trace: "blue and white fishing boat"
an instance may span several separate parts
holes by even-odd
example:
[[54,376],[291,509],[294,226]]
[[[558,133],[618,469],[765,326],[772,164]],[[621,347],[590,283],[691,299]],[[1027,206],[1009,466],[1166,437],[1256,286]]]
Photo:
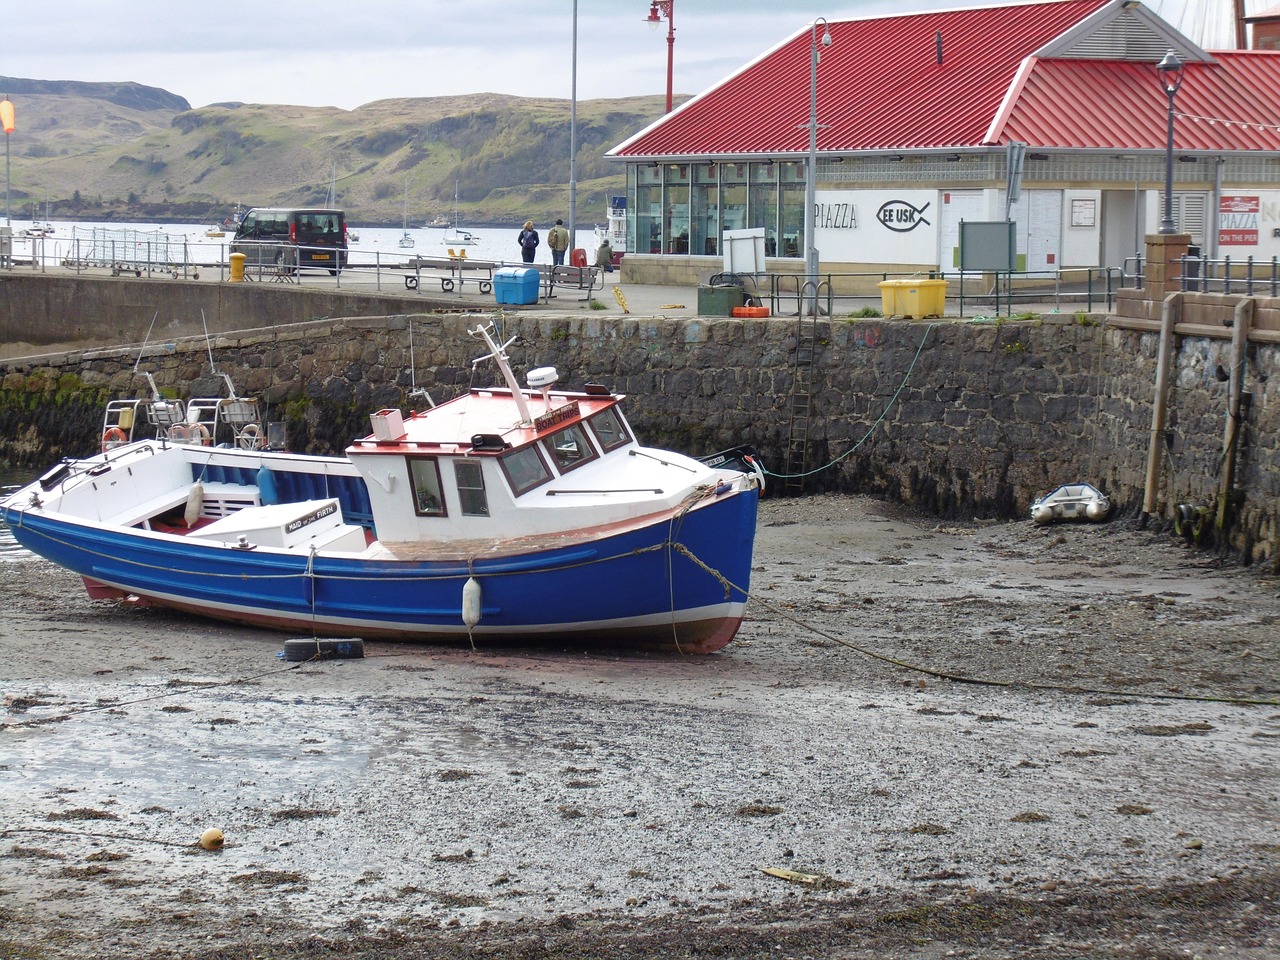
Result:
[[408,416],[392,408],[371,415],[372,434],[355,441],[341,458],[308,456],[231,443],[215,446],[167,436],[129,441],[84,459],[64,461],[0,503],[0,514],[22,546],[81,575],[92,597],[159,605],[244,624],[324,636],[473,642],[547,639],[582,644],[660,645],[692,653],[711,653],[730,641],[740,626],[747,597],[761,478],[749,457],[737,469],[639,445],[622,412],[623,397],[591,383],[579,391],[560,390],[553,367],[534,369],[521,389],[489,326],[468,332],[483,339],[489,351],[474,363],[495,360],[506,386],[482,388]]

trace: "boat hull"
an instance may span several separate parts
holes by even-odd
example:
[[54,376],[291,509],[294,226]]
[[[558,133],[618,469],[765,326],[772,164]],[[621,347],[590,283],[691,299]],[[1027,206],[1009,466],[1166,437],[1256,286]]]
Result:
[[[663,646],[694,654],[718,651],[736,635],[747,600],[758,495],[753,485],[734,486],[692,508],[658,516],[616,532],[597,532],[557,547],[461,560],[386,560],[350,555],[247,549],[134,528],[117,528],[7,504],[2,512],[16,539],[28,549],[84,577],[95,595],[112,595],[257,627],[330,636],[470,642],[565,641],[587,645]],[[469,628],[463,617],[464,588],[470,578],[479,584],[479,619]]]

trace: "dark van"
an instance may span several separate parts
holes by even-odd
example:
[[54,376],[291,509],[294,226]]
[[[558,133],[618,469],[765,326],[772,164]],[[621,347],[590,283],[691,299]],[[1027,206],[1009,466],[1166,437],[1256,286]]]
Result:
[[246,213],[238,226],[230,248],[232,253],[244,253],[248,265],[268,264],[326,269],[335,274],[347,264],[347,232],[343,211],[329,209],[254,208]]

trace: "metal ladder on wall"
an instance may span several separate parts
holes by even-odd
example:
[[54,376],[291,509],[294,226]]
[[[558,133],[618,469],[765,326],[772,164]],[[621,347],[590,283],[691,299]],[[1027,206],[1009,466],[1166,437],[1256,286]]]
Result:
[[817,326],[817,316],[805,318],[802,309],[797,318],[792,368],[793,374],[784,491],[788,495],[799,495],[804,491],[808,461],[809,444],[808,440]]

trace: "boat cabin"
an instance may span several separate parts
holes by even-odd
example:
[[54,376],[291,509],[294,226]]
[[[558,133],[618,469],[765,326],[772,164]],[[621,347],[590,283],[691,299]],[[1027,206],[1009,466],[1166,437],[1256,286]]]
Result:
[[550,392],[518,399],[527,403],[528,418],[513,423],[513,391],[500,388],[473,389],[467,395],[405,419],[399,410],[383,410],[372,415],[373,434],[356,442],[345,452],[366,481],[380,541],[428,541],[446,535],[436,523],[448,517],[451,535],[469,537],[537,535],[561,528],[556,506],[599,506],[602,523],[629,518],[641,497],[653,509],[660,485],[636,487],[636,462],[629,452],[639,449],[620,409],[621,398],[594,384],[582,392]]

